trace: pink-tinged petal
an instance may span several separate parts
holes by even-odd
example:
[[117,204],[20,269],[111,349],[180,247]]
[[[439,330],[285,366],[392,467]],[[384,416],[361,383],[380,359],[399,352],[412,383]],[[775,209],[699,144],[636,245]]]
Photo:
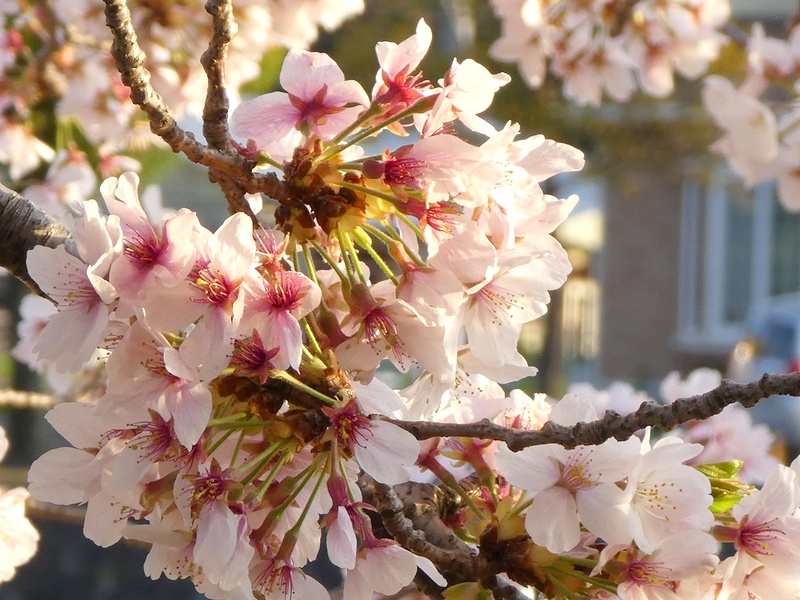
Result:
[[573,393],[566,393],[562,399],[553,406],[550,415],[550,420],[560,425],[568,426],[572,426],[579,422],[589,422],[598,419],[597,410],[592,402]]
[[78,449],[65,447],[52,450],[44,454],[32,464],[28,473],[29,491],[38,500],[62,505],[77,504],[85,501],[88,486],[97,473],[93,463],[93,455]]
[[414,555],[418,568],[422,570],[433,582],[442,587],[447,587],[448,583],[446,579],[441,574],[432,562],[432,561],[425,557]]
[[271,316],[269,326],[262,335],[265,349],[278,348],[278,353],[272,360],[274,367],[282,370],[291,367],[298,370],[302,356],[302,330],[297,320],[290,314],[285,311],[276,311]]
[[703,573],[710,571],[718,564],[719,559],[716,555],[719,549],[718,542],[709,534],[695,529],[676,533],[664,539],[653,554],[653,558],[668,565],[673,573],[675,580],[699,576]]
[[122,512],[125,511],[124,503],[119,499],[104,492],[100,492],[89,499],[86,509],[83,532],[85,537],[101,547],[109,547],[119,541],[127,524],[127,515]]
[[296,575],[293,579],[293,586],[291,600],[330,600],[330,595],[324,585],[315,579],[307,575],[301,571],[297,571]]
[[535,494],[556,484],[561,476],[560,464],[566,460],[567,452],[564,448],[551,444],[529,447],[517,452],[512,452],[505,444],[501,444],[495,458],[496,464],[501,473],[512,485],[529,491]]
[[779,464],[770,474],[761,490],[752,493],[746,497],[733,508],[733,513],[737,520],[742,520],[747,513],[751,522],[765,523],[792,513],[797,508],[800,501],[800,489],[797,484],[797,475],[791,468]]
[[476,223],[468,222],[457,237],[443,242],[439,247],[438,252],[430,258],[430,264],[439,269],[450,271],[465,285],[470,286],[486,281],[497,262],[497,250]]
[[115,254],[122,251],[122,233],[119,218],[113,215],[107,217],[99,213],[99,207],[96,201],[91,200],[81,203],[84,213],[83,217],[75,221],[72,230],[78,252],[80,256],[86,263],[95,267],[96,272],[99,277],[106,277]]
[[419,20],[416,29],[416,33],[399,44],[388,42],[379,42],[376,46],[376,53],[383,72],[387,74],[389,78],[393,79],[404,70],[408,73],[417,67],[429,49],[432,39],[432,31],[423,18]]
[[517,345],[522,325],[522,321],[515,321],[507,314],[497,308],[497,304],[505,301],[502,297],[497,301],[485,301],[479,292],[477,301],[473,302],[465,317],[464,324],[469,340],[469,348],[478,359],[493,367],[498,367],[514,359],[517,353]]
[[284,90],[303,100],[310,100],[325,86],[330,86],[345,80],[342,70],[332,58],[326,54],[296,49],[291,49],[285,58],[280,75],[280,83]]
[[42,246],[37,246],[28,252],[27,264],[30,275],[49,296],[58,303],[59,312],[53,315],[41,333],[33,349],[41,359],[54,361],[55,368],[60,372],[77,372],[91,356],[100,341],[108,319],[108,309],[89,280],[86,263],[67,253],[63,246],[53,249]]
[[[183,363],[188,366],[192,373],[191,377],[180,376],[185,379],[211,381],[229,364],[234,345],[233,339],[236,329],[229,316],[223,310],[212,310],[205,314],[181,345],[179,352]],[[170,362],[166,368],[173,372]]]
[[419,452],[419,442],[412,434],[390,423],[383,421],[371,421],[368,429],[363,431],[364,439],[354,449],[355,457],[361,467],[378,482],[390,485],[395,485],[409,480],[410,476],[407,468],[415,465]]
[[153,231],[152,226],[140,203],[138,195],[139,177],[135,172],[125,172],[119,178],[111,177],[105,180],[100,187],[100,191],[105,201],[109,214],[117,216],[123,229],[123,234],[128,238],[133,232],[149,237]]
[[417,568],[415,555],[395,544],[374,549],[368,556],[371,568],[367,571],[371,577],[373,588],[378,594],[389,595],[399,592],[406,584],[410,583],[416,573]]
[[366,414],[372,414],[377,413],[391,416],[397,411],[404,411],[404,406],[403,399],[396,391],[380,380],[375,378],[367,386],[356,381],[351,382],[354,391],[359,405],[362,411]]
[[183,210],[176,215],[164,221],[162,243],[164,247],[157,264],[153,268],[154,273],[164,286],[172,286],[183,280],[192,268],[197,252],[195,246],[191,243],[192,237],[199,224],[196,213]]
[[201,512],[197,529],[197,538],[194,549],[194,561],[205,570],[209,571],[212,576],[212,581],[217,581],[233,555],[237,539],[236,534],[238,529],[235,516],[224,502],[214,502],[208,509]]
[[332,563],[341,568],[350,570],[354,568],[356,560],[357,541],[351,520],[344,506],[339,506],[337,512],[337,518],[327,529],[326,545],[328,555]]
[[14,569],[30,560],[36,552],[40,537],[38,532],[25,516],[25,504],[30,494],[23,488],[15,488],[0,494],[0,550],[0,582],[9,580],[14,574]]
[[52,316],[50,321],[41,332],[38,342],[34,347],[40,359],[52,361],[57,373],[77,373],[92,356],[100,341],[108,323],[109,314],[107,306],[99,302],[84,312],[76,309],[61,311]]
[[211,251],[211,264],[231,282],[242,279],[251,267],[255,256],[255,243],[253,237],[253,225],[251,219],[243,213],[238,213],[227,218],[209,241],[209,247]]
[[231,121],[231,132],[235,135],[252,139],[259,148],[270,148],[278,141],[294,130],[296,124],[301,116],[300,111],[292,105],[287,94],[280,92],[273,92],[243,102],[232,112]]
[[168,414],[161,414],[166,419],[171,415],[174,420],[174,430],[179,442],[187,449],[191,449],[197,442],[208,424],[212,408],[212,397],[209,389],[203,382],[192,385],[184,383],[171,386],[164,392],[164,404]]
[[570,145],[546,139],[542,137],[541,144],[534,149],[523,159],[518,164],[533,176],[539,182],[543,181],[558,173],[581,170],[585,164],[584,153]]
[[580,541],[580,524],[575,499],[569,491],[561,487],[552,487],[538,493],[534,498],[526,517],[526,529],[534,542],[548,548],[551,552],[558,553],[566,552],[577,546]]
[[367,574],[359,570],[350,570],[346,576],[344,584],[344,596],[350,600],[372,600],[374,595],[374,589],[367,580]]
[[[315,130],[318,136],[324,140],[330,140],[352,123],[358,118],[363,111],[363,106],[359,106],[348,108],[338,111],[328,113],[325,117],[320,119],[315,122]],[[339,106],[338,104],[332,104],[333,108]]]
[[578,513],[583,524],[590,532],[600,537],[610,544],[631,542],[633,531],[629,524],[631,509],[628,496],[625,492],[612,483],[598,485],[592,488],[578,491],[576,497]]
[[[80,449],[97,448],[102,430],[98,426],[98,422],[95,416],[95,405],[79,402],[63,402],[55,406],[45,415],[45,419],[64,439],[74,447]],[[110,429],[113,421],[108,419],[108,429]]]

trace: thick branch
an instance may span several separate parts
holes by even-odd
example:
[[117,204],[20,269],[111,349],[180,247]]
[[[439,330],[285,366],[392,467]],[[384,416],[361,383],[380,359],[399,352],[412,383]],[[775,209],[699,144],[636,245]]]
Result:
[[49,216],[12,190],[0,184],[0,265],[31,288],[38,295],[45,297],[47,296],[29,276],[26,264],[27,251],[39,245],[53,248],[65,243],[72,245],[70,233],[63,224]]
[[140,46],[131,21],[131,15],[125,0],[105,0],[106,21],[113,34],[112,55],[124,84],[130,88],[132,101],[143,109],[149,119],[151,131],[163,139],[174,152],[183,154],[191,161],[220,171],[236,179],[247,193],[262,192],[275,199],[282,198],[286,193],[282,182],[273,174],[253,174],[254,163],[237,154],[227,153],[207,146],[195,140],[194,136],[181,128],[159,94],[152,88],[150,73],[144,66],[145,55]]
[[450,547],[444,548],[428,541],[426,534],[422,529],[415,528],[414,524],[404,513],[406,506],[399,498],[393,488],[385,484],[375,483],[375,500],[383,522],[389,534],[404,547],[415,553],[430,559],[440,570],[450,573],[455,573],[463,577],[466,581],[478,579],[479,565],[478,558],[467,545],[462,542],[456,546],[451,539],[447,542]]
[[737,402],[748,408],[765,398],[775,395],[800,396],[800,373],[784,374],[766,374],[758,381],[741,385],[726,379],[716,388],[706,393],[684,398],[667,405],[646,402],[636,411],[624,416],[608,411],[603,418],[587,423],[582,422],[568,428],[548,421],[540,431],[527,431],[501,426],[487,419],[468,424],[401,421],[378,415],[373,416],[393,423],[408,431],[420,440],[435,437],[469,437],[504,441],[514,451],[530,446],[554,443],[569,449],[579,445],[597,445],[609,439],[625,440],[644,427],[651,426],[667,431],[689,421],[706,419],[721,412],[728,405]]

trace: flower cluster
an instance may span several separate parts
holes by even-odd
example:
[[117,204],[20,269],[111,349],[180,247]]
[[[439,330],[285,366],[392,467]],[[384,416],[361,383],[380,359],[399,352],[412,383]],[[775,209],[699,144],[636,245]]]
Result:
[[564,93],[577,103],[599,105],[604,92],[617,101],[627,101],[638,88],[651,96],[664,97],[674,90],[674,71],[692,80],[705,73],[710,62],[717,58],[720,47],[728,38],[719,31],[730,18],[729,0],[661,0],[574,2],[562,0],[491,0],[502,25],[502,34],[490,50],[495,59],[517,63],[528,86],[539,87],[545,78],[549,61],[550,71],[564,82]]
[[[30,468],[30,490],[41,501],[87,504],[86,535],[104,547],[125,536],[153,543],[145,568],[149,576],[190,577],[208,597],[325,597],[323,588],[299,569],[316,556],[324,528],[331,561],[346,570],[346,597],[370,599],[372,590],[391,595],[411,580],[420,566],[440,585],[447,583],[428,560],[376,535],[355,478],[363,471],[381,485],[406,482],[421,450],[416,438],[379,415],[431,417],[451,410],[472,385],[496,393],[499,385],[534,373],[515,347],[523,324],[544,314],[549,291],[562,285],[570,268],[564,251],[551,234],[577,201],[544,195],[539,183],[554,174],[582,167],[581,152],[539,136],[519,139],[516,124],[496,128],[479,116],[508,78],[471,61],[455,62],[436,86],[416,70],[431,41],[431,30],[421,21],[415,35],[401,43],[378,43],[379,69],[371,95],[351,80],[324,54],[292,50],[280,72],[283,89],[240,104],[232,116],[232,130],[247,139],[240,152],[281,170],[284,193],[274,200],[274,229],[239,212],[211,232],[186,208],[154,224],[142,208],[135,173],[109,178],[100,187],[106,211],[94,200],[75,202],[76,213],[68,221],[76,249],[37,247],[28,254],[28,272],[57,305],[57,310],[31,329],[23,350],[62,373],[101,368],[100,388],[92,402],[58,404],[47,419],[72,446],[47,453]],[[416,368],[419,398],[398,394],[374,375],[389,364],[402,373]],[[383,130],[405,135],[409,143],[367,157],[357,143]],[[458,135],[463,126],[486,138],[479,146]],[[439,450],[431,449],[426,464],[434,469]],[[377,568],[387,574],[380,582],[366,574]]]
[[713,148],[724,156],[750,187],[766,180],[778,180],[778,197],[785,208],[793,212],[800,211],[800,178],[797,167],[800,159],[800,110],[797,100],[800,89],[796,80],[800,74],[800,27],[795,26],[786,40],[766,36],[760,23],[756,23],[747,44],[748,70],[746,79],[738,87],[722,76],[709,76],[704,82],[703,97],[706,107],[716,123],[724,130],[725,135],[714,144]]
[[[28,253],[28,272],[56,304],[56,311],[33,327],[18,354],[32,354],[58,373],[92,372],[97,386],[92,400],[58,404],[46,418],[71,446],[46,453],[30,467],[30,491],[40,501],[86,505],[85,535],[104,547],[127,537],[152,544],[144,569],[150,577],[188,578],[211,599],[326,599],[329,592],[301,569],[319,552],[323,531],[329,558],[345,572],[344,596],[351,600],[398,593],[422,569],[432,582],[466,598],[487,594],[480,572],[466,582],[439,553],[421,557],[398,543],[372,521],[383,492],[416,477],[436,477],[455,499],[436,511],[439,524],[481,553],[481,562],[553,598],[731,598],[741,589],[781,588],[787,598],[800,592],[798,578],[789,568],[798,546],[799,466],[775,468],[759,493],[736,480],[737,462],[690,466],[703,447],[676,438],[611,440],[596,446],[534,445],[514,454],[505,444],[473,437],[434,438],[421,443],[394,418],[461,423],[486,419],[521,430],[596,420],[597,409],[573,393],[556,403],[500,387],[536,373],[516,349],[522,325],[545,314],[550,291],[563,284],[571,266],[552,233],[578,199],[547,196],[539,184],[553,175],[582,168],[581,152],[540,136],[520,138],[517,124],[497,127],[481,116],[507,78],[470,60],[456,61],[435,84],[417,69],[431,42],[431,29],[421,20],[415,34],[401,43],[380,42],[376,49],[380,67],[371,93],[347,78],[328,55],[292,50],[279,75],[283,90],[242,102],[230,116],[240,152],[281,182],[272,198],[250,198],[256,219],[237,212],[212,232],[187,208],[152,221],[141,206],[135,173],[109,178],[100,187],[105,212],[95,200],[78,200],[69,223],[75,249],[38,247]],[[634,406],[642,396],[618,387],[604,406]],[[381,132],[403,137],[370,154],[361,146]],[[718,542],[734,544],[735,557],[719,564]],[[391,388],[406,373],[405,389]]]

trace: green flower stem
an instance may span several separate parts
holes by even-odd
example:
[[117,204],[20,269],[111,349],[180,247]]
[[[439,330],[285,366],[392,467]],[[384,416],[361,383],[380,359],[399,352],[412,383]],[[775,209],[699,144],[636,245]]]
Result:
[[395,213],[397,217],[407,225],[417,236],[421,241],[426,241],[423,233],[417,224],[410,220],[409,217],[400,212]]
[[567,571],[551,565],[544,569],[549,573],[556,573],[581,580],[593,586],[601,588],[615,593],[618,585],[601,578],[589,576],[577,571]]
[[[316,356],[323,358],[323,353],[321,348],[307,319],[304,317],[300,322],[302,327],[306,334],[306,336],[313,349]],[[305,345],[302,349],[306,350]]]
[[559,579],[552,574],[548,572],[547,575],[549,582],[560,591],[566,599],[571,600],[577,600],[583,596],[577,594],[571,590]]
[[241,430],[239,433],[239,438],[234,449],[231,459],[230,464],[235,464],[245,438],[245,431]]
[[[359,134],[350,140],[343,146],[335,146],[328,149],[321,154],[315,162],[317,164],[334,156],[350,146],[356,144],[362,140],[375,134],[392,124],[406,117],[429,109],[432,105],[431,96],[426,96],[417,101],[416,103],[392,117],[380,122],[373,126],[364,130]],[[340,133],[332,142],[338,143],[340,137],[342,139],[345,137]],[[345,136],[348,133],[343,132]]]
[[[301,527],[310,510],[312,503],[322,484],[326,479],[325,474],[327,465],[327,461],[322,468],[318,479],[299,518],[293,527],[287,531],[276,555],[290,556],[296,542],[299,536]],[[288,555],[281,553],[288,552]],[[287,548],[283,548],[286,544]]]
[[307,244],[302,244],[302,250],[304,259],[308,273],[309,278],[316,284],[319,286],[319,282],[317,277],[316,268],[314,264],[313,258]]
[[237,425],[236,427],[224,428],[228,429],[222,436],[209,447],[206,451],[209,456],[213,454],[217,450],[219,446],[227,440],[235,431],[241,428]]
[[450,472],[441,465],[437,459],[433,458],[424,462],[419,465],[428,469],[448,487],[454,490],[465,504],[469,506],[475,514],[479,520],[487,520],[487,516],[483,512]]
[[364,243],[359,243],[359,246],[365,250],[373,259],[393,283],[395,286],[399,285],[399,280],[380,256],[371,245]]
[[243,421],[243,419],[247,419],[249,413],[238,413],[224,417],[217,418],[209,420],[207,427],[215,427],[220,425],[224,425],[234,423],[245,425],[249,425],[249,423]]
[[253,427],[253,428],[258,427],[262,428],[271,426],[274,423],[270,421],[264,421],[256,420],[258,421],[248,420],[250,421],[239,423],[224,423],[214,426],[218,429],[223,430],[230,430],[245,429]]
[[[262,484],[258,488],[255,492],[255,498],[260,500],[273,482],[284,465],[290,459],[290,453],[287,452],[281,455],[278,461]],[[254,472],[258,474],[258,471]]]
[[284,165],[271,157],[265,152],[261,152],[258,156],[257,166],[262,166],[267,165],[278,169],[283,171]]
[[310,241],[314,248],[323,258],[336,273],[342,282],[343,284],[350,285],[350,279],[341,270],[338,265],[323,246],[314,240]]
[[[344,129],[331,140],[330,139],[329,143],[333,149],[335,147],[349,135],[363,124],[367,123],[370,119],[379,114],[380,110],[380,106],[373,103],[351,124]],[[320,160],[325,160],[330,157],[325,157],[326,151],[320,156]],[[342,150],[354,142],[350,142],[349,144],[341,147]]]
[[[361,227],[366,231],[383,242],[384,242],[388,248],[397,243],[401,244],[407,254],[417,266],[426,266],[426,263],[419,257],[415,251],[411,249],[408,245],[392,227],[391,232],[398,235],[391,235],[372,225],[365,223]],[[390,226],[388,224],[384,224],[388,230]]]
[[311,479],[320,466],[321,457],[318,457],[305,469],[295,476],[289,479],[291,484],[292,493],[285,499],[283,503],[272,512],[269,517],[272,521],[277,522],[282,518],[286,510],[292,505],[294,501]]
[[273,370],[268,372],[270,377],[284,381],[330,406],[337,406],[338,402],[336,400],[325,395],[297,379],[285,371]]
[[[420,256],[417,251],[413,250],[403,238],[397,228],[390,223],[383,223],[384,226],[394,240],[402,244],[405,250],[415,263],[419,266],[428,266],[426,262]],[[422,232],[416,226],[415,234],[419,235]],[[419,234],[416,234],[418,230]]]
[[353,244],[352,237],[348,234],[337,230],[336,235],[342,248],[346,251],[354,268],[360,282],[369,285],[369,282],[365,275],[361,266],[357,250]]
[[386,200],[393,204],[395,206],[402,204],[402,200],[395,195],[377,190],[373,188],[368,187],[349,182],[344,181],[337,184],[342,187],[367,194],[379,198]]

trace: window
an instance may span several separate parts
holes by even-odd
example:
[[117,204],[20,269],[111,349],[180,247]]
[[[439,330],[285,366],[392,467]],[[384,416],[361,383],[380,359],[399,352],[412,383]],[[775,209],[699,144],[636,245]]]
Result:
[[751,190],[744,186],[739,178],[725,167],[715,168],[706,181],[690,180],[686,182],[682,199],[680,269],[679,324],[677,343],[682,349],[706,352],[725,352],[742,336],[750,307],[768,297],[800,290],[800,215],[787,213],[776,200],[774,184],[763,184]]

